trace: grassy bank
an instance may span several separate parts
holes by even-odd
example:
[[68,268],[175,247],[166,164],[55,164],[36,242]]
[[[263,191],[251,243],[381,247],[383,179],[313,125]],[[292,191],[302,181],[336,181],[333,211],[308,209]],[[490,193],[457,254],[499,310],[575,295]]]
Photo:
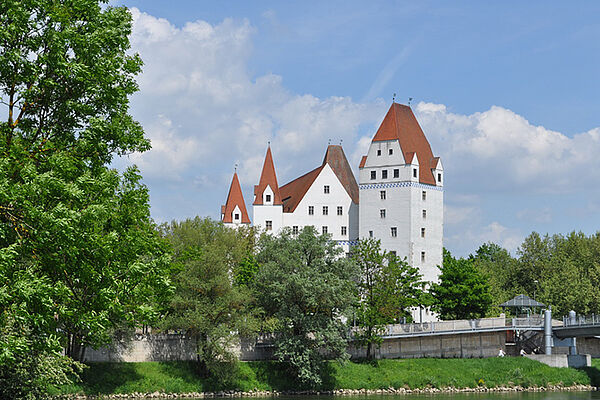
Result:
[[[488,387],[509,386],[533,386],[589,384],[598,385],[600,381],[600,360],[594,360],[594,367],[581,370],[566,368],[553,368],[529,359],[507,357],[484,359],[433,359],[381,360],[371,363],[329,363],[322,389],[375,389],[392,387],[396,388],[453,387],[462,388],[483,385]],[[288,390],[299,389],[282,371],[281,366],[271,362],[241,362],[234,381],[225,387],[209,379],[202,379],[196,374],[192,363],[182,362],[146,362],[141,363],[104,363],[92,364],[84,372],[81,383],[60,388],[56,393],[109,394],[113,393],[156,392],[177,393],[211,391],[226,389],[251,390]]]

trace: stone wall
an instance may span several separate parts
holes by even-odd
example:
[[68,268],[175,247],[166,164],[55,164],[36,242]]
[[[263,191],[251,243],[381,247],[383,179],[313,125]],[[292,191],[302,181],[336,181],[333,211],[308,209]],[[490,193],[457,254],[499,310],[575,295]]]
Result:
[[[497,356],[499,349],[505,349],[506,332],[488,332],[414,337],[408,338],[388,338],[384,340],[380,348],[375,350],[375,357],[380,358],[421,358],[425,357],[442,358],[470,358],[493,357]],[[195,348],[192,340],[182,335],[137,335],[132,340],[119,342],[111,346],[97,350],[86,349],[85,362],[101,362],[105,361],[124,362],[195,360]],[[233,350],[242,361],[267,360],[272,358],[273,349],[266,339],[255,342],[243,341],[235,346]],[[366,349],[350,346],[348,350],[352,358],[361,358],[366,356]]]

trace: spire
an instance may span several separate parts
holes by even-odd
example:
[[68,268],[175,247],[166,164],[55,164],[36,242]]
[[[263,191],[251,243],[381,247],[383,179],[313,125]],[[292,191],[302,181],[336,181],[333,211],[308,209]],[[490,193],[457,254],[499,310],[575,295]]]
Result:
[[431,168],[436,168],[432,165],[435,163],[432,151],[429,143],[410,107],[396,103],[393,103],[371,142],[395,140],[398,140],[406,163],[410,163],[412,159],[411,153],[416,153],[419,161],[419,172],[420,182],[432,185],[436,184]]
[[[237,173],[235,171],[231,184],[226,204],[221,208],[222,212],[222,223],[238,223],[249,224],[250,222],[243,196]],[[239,209],[239,219],[236,219],[233,214],[236,207]]]
[[254,191],[255,199],[253,205],[263,205],[263,194],[268,185],[273,193],[273,205],[282,205],[280,193],[275,171],[271,150],[269,145],[264,162],[259,184],[255,186]]

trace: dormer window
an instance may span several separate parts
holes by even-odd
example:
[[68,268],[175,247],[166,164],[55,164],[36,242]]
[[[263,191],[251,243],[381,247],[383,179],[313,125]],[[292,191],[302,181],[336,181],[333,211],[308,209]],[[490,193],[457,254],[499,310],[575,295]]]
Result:
[[324,194],[329,194],[330,192],[330,186],[328,185],[324,185]]
[[438,182],[442,183],[441,182],[442,178],[442,174],[440,173],[438,173]]
[[381,149],[377,150],[377,156],[381,156],[381,150],[379,150]]
[[266,194],[265,197],[265,201],[267,202],[271,202],[271,196],[270,194]]
[[239,214],[237,213],[234,214],[234,219],[237,220],[241,219],[239,218]]
[[393,149],[390,148],[389,151],[389,155],[393,155]]
[[413,177],[416,178],[417,178],[417,170],[415,167],[413,170]]

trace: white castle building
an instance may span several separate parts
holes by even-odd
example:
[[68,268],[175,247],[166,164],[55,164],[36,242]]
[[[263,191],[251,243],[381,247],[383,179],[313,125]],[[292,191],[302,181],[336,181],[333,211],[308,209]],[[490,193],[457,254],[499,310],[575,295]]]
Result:
[[[443,228],[443,167],[439,157],[434,157],[430,146],[410,107],[393,103],[371,142],[367,155],[362,157],[359,167],[359,185],[356,180],[341,146],[328,145],[323,162],[320,166],[282,186],[278,185],[271,147],[267,151],[259,183],[254,189],[253,214],[254,225],[275,233],[284,227],[289,227],[295,232],[311,224],[320,232],[330,234],[348,253],[359,238],[375,238],[380,240],[383,248],[407,259],[408,263],[419,268],[425,280],[432,282],[437,280],[439,273],[437,266],[442,264]],[[234,175],[226,206],[222,206],[222,219],[224,223],[232,226],[249,223],[237,175]]]

